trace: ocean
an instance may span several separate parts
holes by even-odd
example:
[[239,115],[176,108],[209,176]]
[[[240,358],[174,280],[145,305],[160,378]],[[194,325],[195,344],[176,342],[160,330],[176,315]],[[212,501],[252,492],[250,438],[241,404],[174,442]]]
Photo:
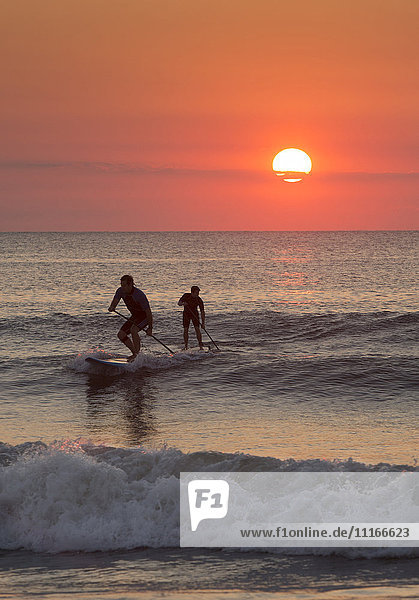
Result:
[[[415,598],[419,597],[418,554],[416,549],[284,549],[272,551],[179,548],[179,472],[186,471],[418,471],[418,232],[264,232],[160,232],[0,233],[0,362],[0,598],[155,598],[159,597],[206,598]],[[144,334],[141,356],[124,368],[108,368],[86,362],[85,358],[129,355],[116,336],[124,318],[106,311],[123,274],[133,274],[136,285],[146,293],[153,311],[155,336],[173,352]],[[220,349],[204,334],[206,352],[200,352],[191,327],[189,351],[183,351],[182,310],[176,302],[193,285],[199,285],[206,312],[206,329]],[[122,301],[117,310],[128,315]]]

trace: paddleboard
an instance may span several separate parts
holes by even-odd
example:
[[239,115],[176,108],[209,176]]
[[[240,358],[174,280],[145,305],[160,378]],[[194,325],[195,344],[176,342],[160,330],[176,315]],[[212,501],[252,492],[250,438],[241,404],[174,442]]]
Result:
[[126,358],[105,358],[87,357],[85,360],[92,363],[96,364],[100,364],[110,366],[115,366],[119,367],[123,366],[126,366],[131,363],[129,363]]

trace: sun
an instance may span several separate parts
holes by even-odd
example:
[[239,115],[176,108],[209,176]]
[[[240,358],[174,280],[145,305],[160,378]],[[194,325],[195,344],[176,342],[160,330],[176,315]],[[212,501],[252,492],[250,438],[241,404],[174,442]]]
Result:
[[304,176],[310,173],[312,168],[312,162],[308,154],[302,150],[294,148],[288,148],[280,151],[273,159],[272,168],[277,176],[284,177],[283,181],[288,182],[297,182],[302,180]]

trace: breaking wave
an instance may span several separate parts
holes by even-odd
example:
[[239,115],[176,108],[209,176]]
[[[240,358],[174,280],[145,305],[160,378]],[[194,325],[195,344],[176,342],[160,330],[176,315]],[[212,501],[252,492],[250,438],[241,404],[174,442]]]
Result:
[[[351,460],[283,460],[267,457],[217,452],[184,453],[174,448],[148,449],[107,447],[77,440],[51,443],[31,442],[15,446],[0,443],[0,549],[5,550],[24,549],[39,552],[58,553],[68,551],[105,551],[121,549],[179,547],[179,472],[184,471],[355,471],[366,472],[389,471],[417,471],[418,467],[410,465],[392,465],[385,463],[369,465]],[[410,548],[387,548],[305,549],[275,549],[269,551],[283,553],[342,554],[353,557],[400,556],[412,556],[417,550]]]

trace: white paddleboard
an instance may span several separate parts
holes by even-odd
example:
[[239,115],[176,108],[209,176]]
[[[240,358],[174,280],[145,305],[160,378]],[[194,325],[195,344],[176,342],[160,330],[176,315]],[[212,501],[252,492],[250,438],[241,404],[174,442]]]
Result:
[[96,364],[100,364],[110,366],[116,366],[120,367],[122,366],[126,366],[131,363],[129,363],[126,358],[105,358],[87,357],[85,360],[92,363]]

